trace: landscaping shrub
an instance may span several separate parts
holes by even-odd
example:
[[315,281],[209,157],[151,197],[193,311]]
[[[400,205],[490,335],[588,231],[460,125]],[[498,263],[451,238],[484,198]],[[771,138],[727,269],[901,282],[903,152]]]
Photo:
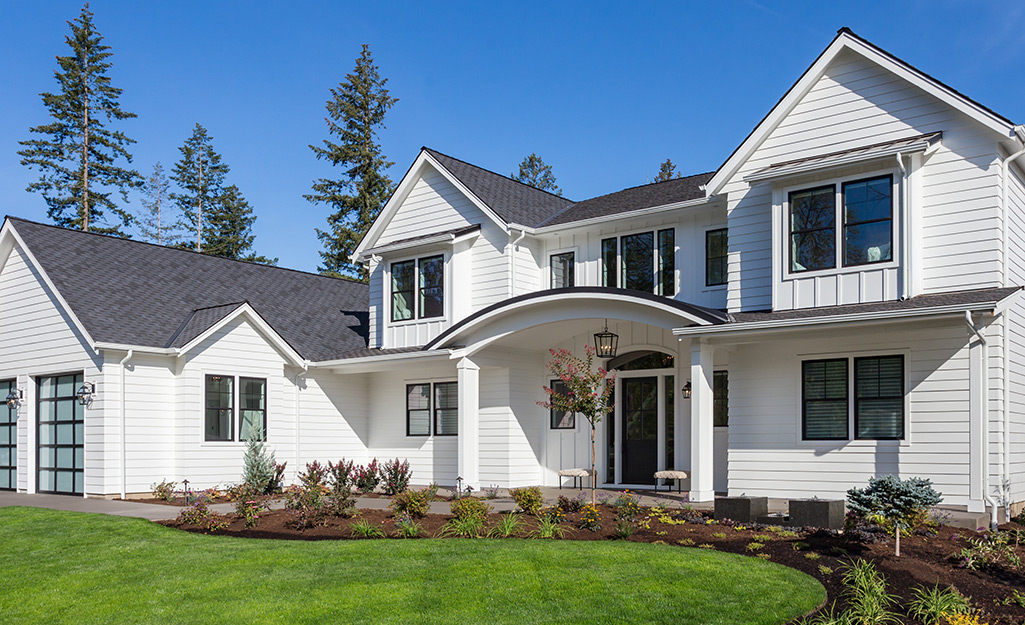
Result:
[[268,448],[262,441],[262,429],[258,428],[252,437],[246,441],[246,448],[243,458],[243,469],[242,482],[257,493],[266,493],[276,488],[277,484],[272,483],[276,474],[276,464],[273,451]]
[[632,523],[641,513],[641,509],[639,503],[639,498],[628,490],[626,490],[615,499],[612,505],[616,512],[617,519],[628,521]]
[[354,522],[350,528],[350,535],[355,538],[376,539],[387,537],[384,531],[366,519],[360,518],[358,521]]
[[455,518],[451,519],[443,526],[438,535],[440,537],[454,537],[475,538],[482,537],[484,530],[484,518],[476,516],[461,518]]
[[294,513],[298,529],[307,529],[323,523],[328,513],[328,495],[330,491],[323,481],[328,471],[321,465],[315,461],[307,464],[306,471],[298,475],[298,483],[287,490],[285,508]]
[[624,539],[628,538],[634,534],[636,530],[636,528],[631,520],[619,519],[613,531],[615,538]]
[[567,531],[565,527],[560,523],[545,517],[539,517],[537,528],[531,533],[531,537],[541,539],[554,539],[564,537]]
[[847,615],[853,623],[875,624],[894,623],[900,622],[895,613],[890,609],[898,599],[887,592],[885,578],[876,569],[871,561],[859,559],[848,563],[842,579],[845,588],[844,593],[848,599]]
[[555,523],[563,523],[566,519],[565,511],[557,505],[551,505],[553,506],[548,506],[541,509],[538,514],[538,518],[548,520]]
[[415,518],[423,518],[429,511],[429,504],[437,498],[437,492],[438,488],[436,484],[432,484],[422,489],[416,490],[410,490],[397,494],[390,505],[391,509],[397,513],[404,513]]
[[494,538],[507,538],[515,534],[522,527],[522,522],[516,513],[509,512],[502,516],[494,528],[489,532],[488,536]]
[[479,519],[483,522],[492,510],[491,506],[480,499],[473,497],[464,497],[450,502],[450,511],[455,518],[461,520],[475,518]]
[[322,465],[317,460],[306,464],[306,471],[299,473],[298,478],[299,483],[307,487],[321,486],[325,485],[328,474],[328,469]]
[[581,509],[581,514],[580,525],[581,529],[590,530],[588,531],[596,532],[601,530],[601,521],[599,512],[597,507],[590,504],[586,504]]
[[579,512],[584,505],[584,495],[582,491],[578,496],[571,499],[563,495],[558,496],[557,506],[566,513],[572,513]]
[[395,526],[398,538],[415,538],[420,536],[423,532],[423,527],[407,514],[396,515]]
[[172,481],[164,480],[159,483],[155,483],[151,485],[153,498],[170,502],[174,500],[176,496],[175,491],[177,483]]
[[847,500],[849,509],[853,515],[881,524],[896,537],[895,554],[900,556],[900,536],[907,533],[927,520],[928,509],[942,501],[942,497],[932,486],[929,479],[911,477],[904,481],[893,474],[878,478],[870,478],[868,486],[863,489],[855,488],[849,489]]
[[946,617],[957,614],[968,614],[970,610],[969,601],[952,587],[941,588],[937,585],[933,587],[921,586],[912,589],[913,596],[908,606],[908,615],[926,625],[941,625]]
[[383,484],[384,492],[389,495],[394,495],[406,491],[411,478],[411,471],[408,461],[401,461],[397,458],[383,464],[380,470],[380,474]]
[[198,500],[185,507],[179,514],[175,522],[181,525],[191,525],[204,528],[207,531],[213,532],[227,528],[228,524],[228,520],[224,517],[210,511],[206,500]]
[[353,486],[353,481],[354,461],[346,461],[343,457],[337,464],[328,462],[327,477],[329,484],[332,488],[336,488],[340,486]]
[[360,493],[372,493],[377,487],[381,480],[380,469],[376,457],[367,466],[359,465],[353,468],[352,474],[353,483]]
[[524,513],[536,516],[539,512],[544,504],[544,497],[540,488],[535,486],[512,489],[510,495],[520,509]]
[[484,488],[484,499],[496,499],[499,497],[500,487],[495,484],[489,486]]
[[260,517],[260,513],[269,509],[266,504],[254,496],[253,498],[242,497],[236,501],[235,511],[238,518],[243,519],[246,528],[251,528],[257,526]]
[[1017,531],[995,531],[973,539],[968,540],[969,546],[962,549],[958,556],[962,567],[974,570],[1009,564],[1013,567],[1021,567],[1022,563],[1021,558],[1016,554],[1016,549],[1022,538]]
[[274,474],[267,492],[272,493],[278,493],[282,492],[284,480],[284,476],[287,465],[287,460],[286,462],[276,463],[274,465]]

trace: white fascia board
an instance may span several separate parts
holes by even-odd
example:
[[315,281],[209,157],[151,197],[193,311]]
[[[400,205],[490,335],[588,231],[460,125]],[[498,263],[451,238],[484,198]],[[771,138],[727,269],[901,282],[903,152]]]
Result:
[[714,196],[705,196],[705,197],[635,210],[549,226],[545,226],[534,229],[531,234],[539,235],[562,231],[574,228],[606,223],[622,219],[629,219],[647,216],[679,209],[683,209],[707,205],[719,199]]
[[912,144],[884,147],[874,150],[853,154],[828,158],[818,161],[802,164],[798,164],[791,167],[781,166],[778,170],[754,173],[744,177],[744,181],[750,183],[768,180],[781,180],[818,171],[887,158],[898,154],[907,155],[926,151],[933,143],[924,140]]
[[180,350],[176,348],[163,348],[157,347],[104,342],[98,342],[94,345],[97,350],[122,352],[133,351],[137,353],[141,353],[166,356],[177,356]]
[[356,367],[370,364],[410,360],[427,360],[432,359],[445,360],[449,358],[451,350],[440,350],[409,352],[359,357],[354,358],[312,362],[308,363],[310,368],[322,368],[343,369],[347,367]]
[[720,168],[706,185],[706,194],[716,195],[758,148],[816,83],[833,60],[845,49],[854,51],[976,120],[1003,136],[1013,136],[1014,130],[1012,126],[967,99],[907,66],[879,52],[846,32],[841,32]]
[[458,236],[452,233],[441,233],[437,235],[423,238],[413,241],[398,242],[364,250],[364,255],[369,256],[397,251],[412,250],[419,248],[440,244],[448,244],[453,245],[459,242],[471,240],[477,238],[480,233],[480,229],[472,232],[462,234]]
[[95,351],[97,350],[96,343],[65,299],[19,234],[18,234],[11,221],[6,221],[0,231],[0,243],[8,241],[16,242],[29,261],[39,274],[49,289],[53,293],[61,307],[70,318],[77,329],[91,348]]
[[425,150],[421,151],[374,222],[353,253],[350,258],[356,261],[362,260],[370,256],[369,250],[377,241],[400,207],[417,181],[422,175],[425,167],[429,166],[437,171],[462,193],[487,216],[506,231],[508,225],[484,203]]
[[699,335],[704,336],[715,334],[733,334],[829,325],[841,325],[871,322],[884,322],[918,318],[951,315],[963,315],[965,311],[995,311],[999,302],[984,302],[970,305],[963,304],[897,311],[884,311],[833,316],[761,321],[755,322],[726,324],[709,326],[674,328],[672,333],[679,337]]
[[242,316],[250,323],[275,347],[287,356],[291,363],[297,366],[304,367],[308,364],[306,360],[288,344],[274,328],[263,319],[249,303],[245,302],[182,347],[177,350],[178,355],[182,356],[186,354],[211,336],[232,321]]

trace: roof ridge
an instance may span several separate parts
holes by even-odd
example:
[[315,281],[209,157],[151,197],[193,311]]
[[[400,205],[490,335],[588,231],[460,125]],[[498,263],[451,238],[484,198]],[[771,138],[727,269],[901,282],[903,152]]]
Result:
[[469,162],[447,154],[426,146],[422,146],[422,149],[451,159],[493,175],[500,177],[538,192],[544,193],[548,195],[572,203],[576,202],[563,196],[538,188],[515,179],[509,176],[504,175]]
[[244,264],[264,268],[285,271],[327,279],[340,280],[356,284],[366,284],[361,281],[347,276],[333,276],[290,268],[213,255],[189,249],[172,247],[149,242],[88,231],[83,231],[35,221],[11,215],[5,215],[5,220],[21,222],[67,232],[74,234],[90,235],[106,239],[147,246],[178,252],[188,253],[207,258]]

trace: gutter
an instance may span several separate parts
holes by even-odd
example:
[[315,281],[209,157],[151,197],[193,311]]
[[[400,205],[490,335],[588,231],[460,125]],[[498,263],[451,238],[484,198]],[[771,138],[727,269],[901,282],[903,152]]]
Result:
[[134,357],[134,350],[129,349],[126,355],[119,363],[120,369],[120,431],[121,497],[122,501],[126,499],[126,485],[127,481],[126,466],[126,369],[129,362]]
[[[515,254],[518,249],[518,245],[527,234],[526,230],[522,229],[519,235],[516,239],[511,241],[509,257],[510,267],[510,280],[508,294],[511,297],[515,295],[516,275],[516,261]],[[513,228],[510,225],[509,235],[511,240]]]
[[709,204],[719,199],[719,196],[706,196],[700,198],[640,209],[560,224],[535,228],[533,234],[544,234],[574,228],[606,223],[610,221],[637,217],[660,213],[683,208],[687,208]]
[[390,354],[374,356],[368,356],[307,363],[307,367],[323,368],[383,362],[389,362],[399,360],[407,360],[411,358],[418,359],[443,358],[447,360],[450,355],[450,350],[442,351],[412,351]]
[[[1003,372],[1002,405],[1003,427],[1002,431],[1003,445],[1002,452],[1004,484],[1002,486],[1004,493],[1005,518],[1011,519],[1010,450],[1010,368],[1008,355],[1009,343],[1010,309],[1003,313],[1001,344],[1004,356],[1003,361]],[[1002,220],[1001,225],[1002,267],[1002,286],[1010,286],[1008,263],[1009,255],[1008,232],[1009,212],[1007,196],[1008,178],[1010,174],[1009,168],[1011,163],[1025,154],[1025,126],[1019,125],[1013,129],[1022,145],[1022,149],[1006,157],[1001,164],[1001,190],[1000,199]]]
[[989,483],[989,459],[990,455],[989,446],[990,441],[989,432],[989,358],[988,354],[989,346],[982,326],[975,326],[971,311],[965,309],[964,318],[969,330],[977,336],[982,346],[982,376],[984,393],[981,402],[982,440],[983,449],[982,460],[982,478],[983,496],[990,509],[990,528],[994,530],[998,528],[998,511],[999,505],[990,492]]
[[902,282],[901,295],[902,299],[910,297],[913,291],[910,287],[910,279],[911,271],[909,266],[911,257],[909,246],[910,238],[909,233],[911,221],[911,208],[908,203],[909,195],[908,187],[909,179],[909,173],[904,161],[902,152],[897,152],[896,158],[902,177],[901,194],[904,216],[901,235],[901,252],[905,260],[902,264]]
[[309,366],[309,362],[305,361],[302,366],[302,370],[298,372],[295,377],[295,421],[294,425],[295,431],[295,475],[299,474],[301,465],[300,460],[301,441],[300,430],[301,423],[300,394],[300,386],[301,380],[305,379],[308,373]]

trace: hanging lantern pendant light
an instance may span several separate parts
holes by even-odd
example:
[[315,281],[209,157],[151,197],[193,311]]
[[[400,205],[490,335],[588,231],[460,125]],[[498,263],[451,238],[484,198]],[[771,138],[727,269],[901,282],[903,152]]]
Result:
[[609,331],[607,325],[607,320],[606,318],[603,332],[594,333],[595,347],[597,356],[601,358],[615,358],[618,345],[618,335]]

